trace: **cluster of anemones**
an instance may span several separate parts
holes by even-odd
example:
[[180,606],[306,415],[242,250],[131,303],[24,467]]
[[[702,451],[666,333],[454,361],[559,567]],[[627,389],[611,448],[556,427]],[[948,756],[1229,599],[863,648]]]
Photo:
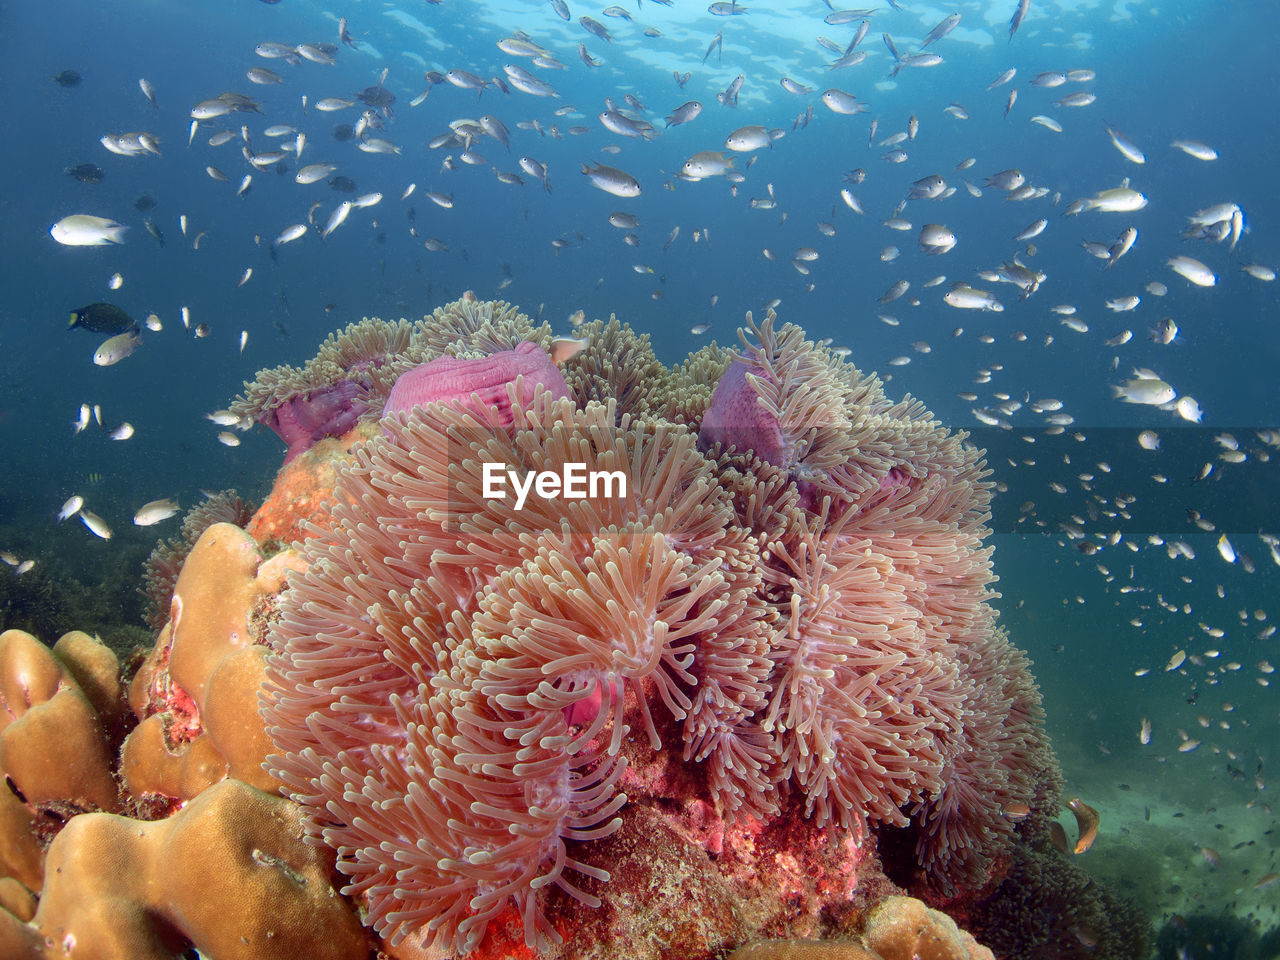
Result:
[[[306,808],[312,834],[332,846],[371,925],[394,945],[408,936],[463,953],[475,947],[498,914],[516,909],[530,947],[559,939],[545,912],[552,895],[598,906],[609,871],[590,859],[590,842],[615,832],[626,814],[628,782],[674,783],[643,772],[678,762],[725,818],[809,818],[814,825],[858,832],[865,819],[919,827],[921,860],[946,880],[979,881],[1009,832],[998,803],[1033,800],[1035,776],[1051,761],[1041,733],[1034,684],[995,626],[986,525],[989,489],[981,453],[930,420],[918,402],[888,403],[879,384],[769,317],[737,358],[709,356],[661,374],[662,391],[629,381],[624,371],[651,350],[615,324],[591,326],[586,351],[565,369],[572,396],[560,400],[513,384],[503,410],[442,402],[389,418],[341,477],[330,526],[303,544],[307,573],[292,580],[270,639],[274,652],[264,713],[277,748],[272,771]],[[526,474],[573,463],[626,477],[626,495],[575,501],[532,499],[522,507],[483,495],[485,462]],[[681,424],[711,374],[732,388]],[[994,809],[973,804],[978,788],[996,799]]]

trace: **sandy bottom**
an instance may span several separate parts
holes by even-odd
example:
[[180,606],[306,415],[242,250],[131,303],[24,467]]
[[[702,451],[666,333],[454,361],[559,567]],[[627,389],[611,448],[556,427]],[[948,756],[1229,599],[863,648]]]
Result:
[[[1266,882],[1265,876],[1280,869],[1280,827],[1270,807],[1268,789],[1259,787],[1247,765],[1205,745],[1194,754],[1150,755],[1116,761],[1097,747],[1055,737],[1066,781],[1064,801],[1076,795],[1100,812],[1101,820],[1097,841],[1078,861],[1092,876],[1133,900],[1150,915],[1157,930],[1176,915],[1231,913],[1254,924],[1262,932],[1280,925],[1280,881]],[[1073,815],[1065,810],[1061,819],[1072,844],[1078,833]]]

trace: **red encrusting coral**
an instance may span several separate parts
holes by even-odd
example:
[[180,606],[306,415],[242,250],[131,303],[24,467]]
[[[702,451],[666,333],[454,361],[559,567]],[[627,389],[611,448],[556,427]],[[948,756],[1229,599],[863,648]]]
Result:
[[[261,506],[243,526],[260,543],[271,546],[287,546],[310,535],[327,524],[339,467],[350,461],[352,447],[376,432],[376,425],[362,421],[340,437],[320,439],[301,453],[287,461],[277,474],[271,490]],[[304,524],[311,533],[304,533]]]

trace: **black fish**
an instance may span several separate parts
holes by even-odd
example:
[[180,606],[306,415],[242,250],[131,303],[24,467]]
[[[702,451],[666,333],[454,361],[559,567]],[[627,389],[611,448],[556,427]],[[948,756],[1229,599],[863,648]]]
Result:
[[137,331],[137,324],[125,311],[114,305],[103,302],[96,302],[80,308],[71,312],[68,329],[79,328],[98,333],[114,335],[132,330]]
[[330,178],[328,182],[331,188],[337,191],[347,193],[353,193],[357,189],[357,185],[351,178],[341,175],[337,175]]
[[352,125],[348,123],[343,123],[335,126],[332,132],[334,139],[341,142],[351,140],[354,135],[354,129]]
[[104,170],[93,163],[82,163],[75,166],[65,168],[65,173],[83,183],[94,184],[100,183],[104,177]]
[[156,206],[156,200],[149,195],[144,194],[135,201],[134,207],[140,212],[146,212]]
[[380,85],[366,87],[355,95],[358,99],[370,107],[388,109],[396,100],[395,95]]
[[63,87],[71,87],[79,85],[82,79],[81,75],[77,71],[68,69],[62,71],[53,77],[53,80]]

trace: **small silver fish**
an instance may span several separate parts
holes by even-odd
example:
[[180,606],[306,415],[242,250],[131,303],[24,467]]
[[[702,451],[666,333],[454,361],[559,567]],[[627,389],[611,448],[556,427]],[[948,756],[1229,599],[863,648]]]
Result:
[[124,234],[128,227],[109,219],[85,214],[76,214],[61,219],[50,228],[50,234],[58,243],[69,246],[91,246],[124,243]]
[[689,122],[697,118],[702,112],[702,104],[696,100],[687,102],[674,110],[672,114],[665,118],[667,127],[673,126]]
[[1148,371],[1135,371],[1135,376],[1127,380],[1122,384],[1113,386],[1113,398],[1129,403],[1156,406],[1160,406],[1171,401],[1176,397],[1176,393],[1170,385]]
[[82,508],[79,513],[80,518],[86,527],[96,536],[102,539],[107,540],[111,538],[112,532],[110,528],[103,519],[91,512]]
[[180,509],[178,504],[174,499],[166,498],[165,499],[155,500],[143,505],[134,515],[133,524],[140,526],[150,526],[176,515]]
[[1109,124],[1105,124],[1105,129],[1113,144],[1120,153],[1127,159],[1136,164],[1145,164],[1145,154],[1130,139]]
[[306,224],[295,224],[283,229],[273,242],[273,247],[278,247],[282,245],[296,240],[304,236],[307,232],[308,228]]
[[108,366],[116,363],[132,354],[142,342],[136,328],[114,336],[105,341],[98,347],[93,356],[94,364],[100,366]]
[[599,164],[583,163],[581,170],[589,179],[592,185],[603,191],[622,198],[633,198],[641,195],[642,189],[638,181],[628,173],[619,169]]

